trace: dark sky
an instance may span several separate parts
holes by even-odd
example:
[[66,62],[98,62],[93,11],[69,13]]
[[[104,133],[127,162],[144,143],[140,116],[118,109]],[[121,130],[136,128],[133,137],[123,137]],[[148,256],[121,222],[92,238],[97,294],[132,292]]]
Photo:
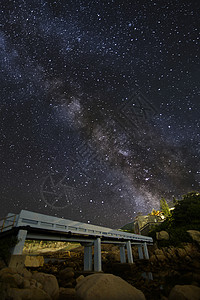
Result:
[[0,46],[1,50],[0,153],[0,167],[1,218],[9,212],[17,213],[22,209],[26,209],[57,216],[117,228],[133,219],[138,212],[147,213],[154,208],[159,209],[159,200],[163,196],[169,201],[190,191],[199,189],[200,177],[200,131],[199,118],[200,106],[199,83],[200,74],[199,59],[199,1],[178,0],[164,1],[127,1],[27,0],[1,0],[1,11]]

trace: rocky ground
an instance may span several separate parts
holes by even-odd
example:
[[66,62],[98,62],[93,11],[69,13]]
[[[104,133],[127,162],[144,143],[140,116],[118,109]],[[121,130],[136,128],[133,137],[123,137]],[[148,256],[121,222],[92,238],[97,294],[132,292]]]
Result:
[[[4,269],[0,270],[0,289],[3,300],[20,300],[27,299],[34,300],[57,299],[62,300],[66,299],[70,300],[79,298],[85,300],[92,300],[101,299],[106,300],[106,297],[103,293],[107,294],[112,290],[119,295],[113,299],[125,299],[170,300],[184,300],[182,299],[195,300],[200,299],[200,255],[198,242],[181,244],[181,247],[171,247],[159,248],[155,245],[149,248],[150,256],[150,260],[139,260],[137,248],[133,247],[134,264],[121,264],[119,260],[120,256],[118,247],[113,245],[102,245],[102,264],[104,274],[112,274],[119,277],[113,277],[110,275],[105,275],[108,277],[95,277],[87,272],[83,272],[83,247],[79,247],[67,252],[61,249],[55,252],[50,251],[45,253],[43,262],[46,261],[42,266],[35,268],[28,267],[22,271],[17,273],[12,270]],[[100,295],[95,298],[99,289]],[[124,296],[120,296],[120,292],[124,292]],[[120,276],[124,281],[119,281]],[[106,291],[106,285],[110,287]],[[131,284],[126,287],[126,283]],[[94,291],[91,290],[93,285]],[[112,300],[112,298],[107,299]]]

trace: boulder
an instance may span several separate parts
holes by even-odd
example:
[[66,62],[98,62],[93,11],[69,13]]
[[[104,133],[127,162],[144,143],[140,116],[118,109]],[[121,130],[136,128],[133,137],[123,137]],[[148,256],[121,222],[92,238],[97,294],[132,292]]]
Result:
[[23,269],[20,273],[24,278],[31,279],[32,277],[32,273],[25,268],[23,268]]
[[187,256],[187,254],[185,250],[186,249],[181,248],[177,248],[176,250],[177,254],[180,258],[183,258]]
[[17,282],[14,276],[14,274],[6,273],[5,273],[1,275],[1,283],[2,281],[4,285],[7,286],[14,288],[17,288],[18,286]]
[[77,279],[76,277],[76,283],[77,283],[86,277],[82,276],[84,275],[80,275]]
[[169,236],[168,232],[164,231],[159,231],[161,232],[156,232],[156,239],[159,240],[169,240]]
[[14,270],[8,267],[1,269],[0,272],[0,278],[3,274],[7,273],[12,274],[16,273],[13,271]]
[[200,231],[193,230],[189,230],[186,232],[188,232],[192,239],[196,242],[197,242],[198,245],[200,245]]
[[200,288],[196,286],[190,285],[176,285],[171,291],[169,295],[169,300],[200,300]]
[[42,256],[26,256],[25,261],[24,263],[25,267],[39,267],[44,265],[44,257]]
[[159,262],[163,262],[167,260],[166,256],[163,254],[158,254],[160,255],[156,255],[157,259]]
[[24,278],[19,274],[18,275],[17,273],[13,275],[14,280],[15,278],[15,282],[16,282],[18,287],[22,287],[23,285]]
[[74,277],[74,269],[72,267],[68,267],[64,269],[59,272],[59,278],[63,281],[67,281]]
[[42,285],[44,291],[54,300],[58,299],[59,293],[59,288],[57,280],[55,276],[50,274],[47,274],[39,272],[34,272],[33,275],[33,279],[34,279]]
[[79,282],[76,286],[76,294],[79,300],[85,300],[122,300],[120,299],[127,300],[145,300],[145,297],[143,293],[119,277],[111,274],[93,274],[86,277]]
[[74,288],[60,288],[59,293],[59,300],[67,300],[65,299],[69,300],[76,299],[75,293],[76,295],[76,293]]
[[163,255],[164,254],[162,249],[157,249],[154,251],[155,255]]
[[51,300],[51,297],[45,292],[41,289],[35,287],[35,288],[28,289],[10,288],[8,289],[6,298],[4,299],[17,300],[25,300],[23,299],[30,300]]

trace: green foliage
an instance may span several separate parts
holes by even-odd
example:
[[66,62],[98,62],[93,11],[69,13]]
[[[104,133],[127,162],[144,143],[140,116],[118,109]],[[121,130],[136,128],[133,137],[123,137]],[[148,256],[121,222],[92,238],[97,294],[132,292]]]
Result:
[[195,192],[191,192],[186,195],[184,195],[182,200],[178,201],[172,214],[174,226],[181,226],[186,224],[191,225],[195,224],[200,225],[200,193]]
[[160,201],[160,208],[163,213],[165,217],[169,217],[171,215],[169,207],[165,199],[162,197]]
[[18,241],[17,237],[13,236],[10,238],[11,237],[2,238],[0,241],[0,258],[4,261],[6,265],[8,265],[11,253],[11,249],[18,243]]
[[169,216],[168,216],[164,222],[154,228],[149,232],[149,236],[156,238],[156,233],[163,230],[168,232],[170,237],[169,241],[158,241],[158,245],[163,247],[172,245],[175,246],[179,246],[183,242],[191,242],[192,240],[190,236],[187,232],[187,230],[196,230],[200,231],[200,193],[195,192],[191,192],[181,198],[183,199],[176,202],[175,208]]

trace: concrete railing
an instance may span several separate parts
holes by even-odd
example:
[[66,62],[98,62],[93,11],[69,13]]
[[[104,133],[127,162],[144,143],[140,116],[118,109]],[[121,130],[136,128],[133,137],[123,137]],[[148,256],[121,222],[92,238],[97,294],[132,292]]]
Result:
[[37,228],[62,232],[70,232],[74,234],[87,235],[101,237],[123,239],[137,242],[144,241],[142,242],[152,243],[152,238],[150,237],[134,234],[123,232],[105,227],[98,226],[70,220],[55,217],[28,211],[22,210],[19,215],[17,215],[15,224],[14,225],[15,227],[26,226],[30,226],[34,228]]

